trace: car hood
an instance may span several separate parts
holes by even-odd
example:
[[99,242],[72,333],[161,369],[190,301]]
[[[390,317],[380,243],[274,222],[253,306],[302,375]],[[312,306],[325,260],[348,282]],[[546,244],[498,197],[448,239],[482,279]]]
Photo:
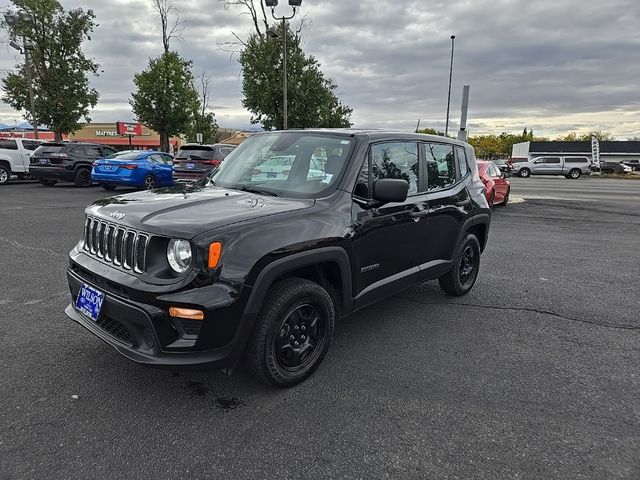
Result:
[[216,187],[188,186],[177,185],[173,187],[139,192],[102,199],[95,202],[86,209],[86,214],[114,223],[155,234],[190,239],[203,232],[230,224],[312,207],[316,201],[309,199],[300,199],[280,198]]

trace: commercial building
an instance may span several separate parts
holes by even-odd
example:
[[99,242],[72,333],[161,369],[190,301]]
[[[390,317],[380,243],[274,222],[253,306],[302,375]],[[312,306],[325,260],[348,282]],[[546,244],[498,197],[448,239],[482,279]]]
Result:
[[[142,124],[138,130],[139,134],[131,135],[124,135],[118,132],[115,121],[114,123],[97,123],[85,124],[81,129],[74,133],[69,135],[69,140],[73,141],[97,143],[108,145],[118,150],[156,150],[160,148],[160,137],[158,133]],[[173,136],[170,140],[170,152],[177,152],[181,144],[181,139]]]
[[[592,160],[592,144],[588,141],[531,141],[514,144],[512,148],[512,160],[525,159],[529,160],[535,157],[550,155],[573,156],[586,156]],[[601,161],[619,162],[621,163],[630,160],[640,160],[640,141],[599,141],[600,157]]]

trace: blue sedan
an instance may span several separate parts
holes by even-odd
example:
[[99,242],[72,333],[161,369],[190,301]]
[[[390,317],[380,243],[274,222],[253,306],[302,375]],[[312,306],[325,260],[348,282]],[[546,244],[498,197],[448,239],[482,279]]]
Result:
[[118,186],[124,186],[135,187],[149,190],[158,187],[172,185],[173,164],[173,157],[166,153],[155,151],[122,151],[105,158],[94,161],[91,177],[93,182],[98,183],[106,190],[113,191]]

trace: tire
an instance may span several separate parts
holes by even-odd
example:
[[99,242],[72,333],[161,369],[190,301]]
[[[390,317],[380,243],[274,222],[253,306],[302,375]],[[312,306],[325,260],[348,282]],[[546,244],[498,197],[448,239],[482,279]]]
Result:
[[0,165],[0,185],[5,185],[9,183],[11,178],[11,173],[9,169],[5,166],[4,165]]
[[154,176],[152,175],[148,175],[144,177],[142,188],[145,190],[152,190],[154,189],[156,185],[156,181]]
[[49,187],[50,187],[54,186],[57,182],[57,180],[51,180],[43,179],[39,179],[39,183],[44,186]]
[[[453,265],[450,271],[438,278],[440,286],[445,293],[452,296],[462,296],[469,292],[475,283],[479,271],[481,250],[479,242],[475,235],[468,233],[465,236],[454,258]],[[470,253],[473,258],[468,258]]]
[[105,184],[101,184],[101,186],[104,190],[109,191],[113,191],[116,189],[116,185]]
[[577,169],[574,169],[570,170],[567,176],[567,178],[572,179],[578,179],[581,175],[582,174],[581,170]]
[[508,189],[507,193],[506,193],[502,203],[502,206],[506,206],[508,204],[510,192],[510,189]]
[[245,353],[245,362],[250,372],[263,383],[279,387],[289,387],[303,381],[313,373],[323,360],[328,350],[334,326],[335,310],[331,297],[325,289],[311,281],[299,278],[290,278],[281,281],[272,286],[266,298]]
[[492,190],[491,195],[488,202],[490,210],[493,210],[495,205],[495,190]]
[[527,168],[522,168],[518,173],[518,175],[522,178],[526,178],[530,177],[531,173],[531,171]]
[[74,184],[79,187],[85,188],[90,187],[92,183],[91,176],[91,170],[86,168],[78,168],[74,177]]

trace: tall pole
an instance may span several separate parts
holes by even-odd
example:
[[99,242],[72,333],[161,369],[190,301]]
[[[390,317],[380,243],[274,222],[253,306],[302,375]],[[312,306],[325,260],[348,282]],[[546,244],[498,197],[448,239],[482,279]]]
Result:
[[448,134],[449,121],[450,105],[451,90],[452,78],[452,72],[454,52],[454,47],[455,35],[451,35],[451,55],[450,66],[449,85],[448,89],[447,112],[446,117],[445,136],[449,135]]
[[286,130],[288,129],[288,95],[287,82],[288,78],[287,71],[287,38],[288,34],[287,21],[283,16],[282,21],[283,51],[283,129]]
[[23,36],[23,46],[25,58],[25,62],[26,78],[28,85],[28,89],[30,104],[30,111],[32,119],[32,125],[35,139],[39,139],[38,125],[38,121],[36,115],[35,106],[35,102],[33,86],[29,51],[26,38]]

